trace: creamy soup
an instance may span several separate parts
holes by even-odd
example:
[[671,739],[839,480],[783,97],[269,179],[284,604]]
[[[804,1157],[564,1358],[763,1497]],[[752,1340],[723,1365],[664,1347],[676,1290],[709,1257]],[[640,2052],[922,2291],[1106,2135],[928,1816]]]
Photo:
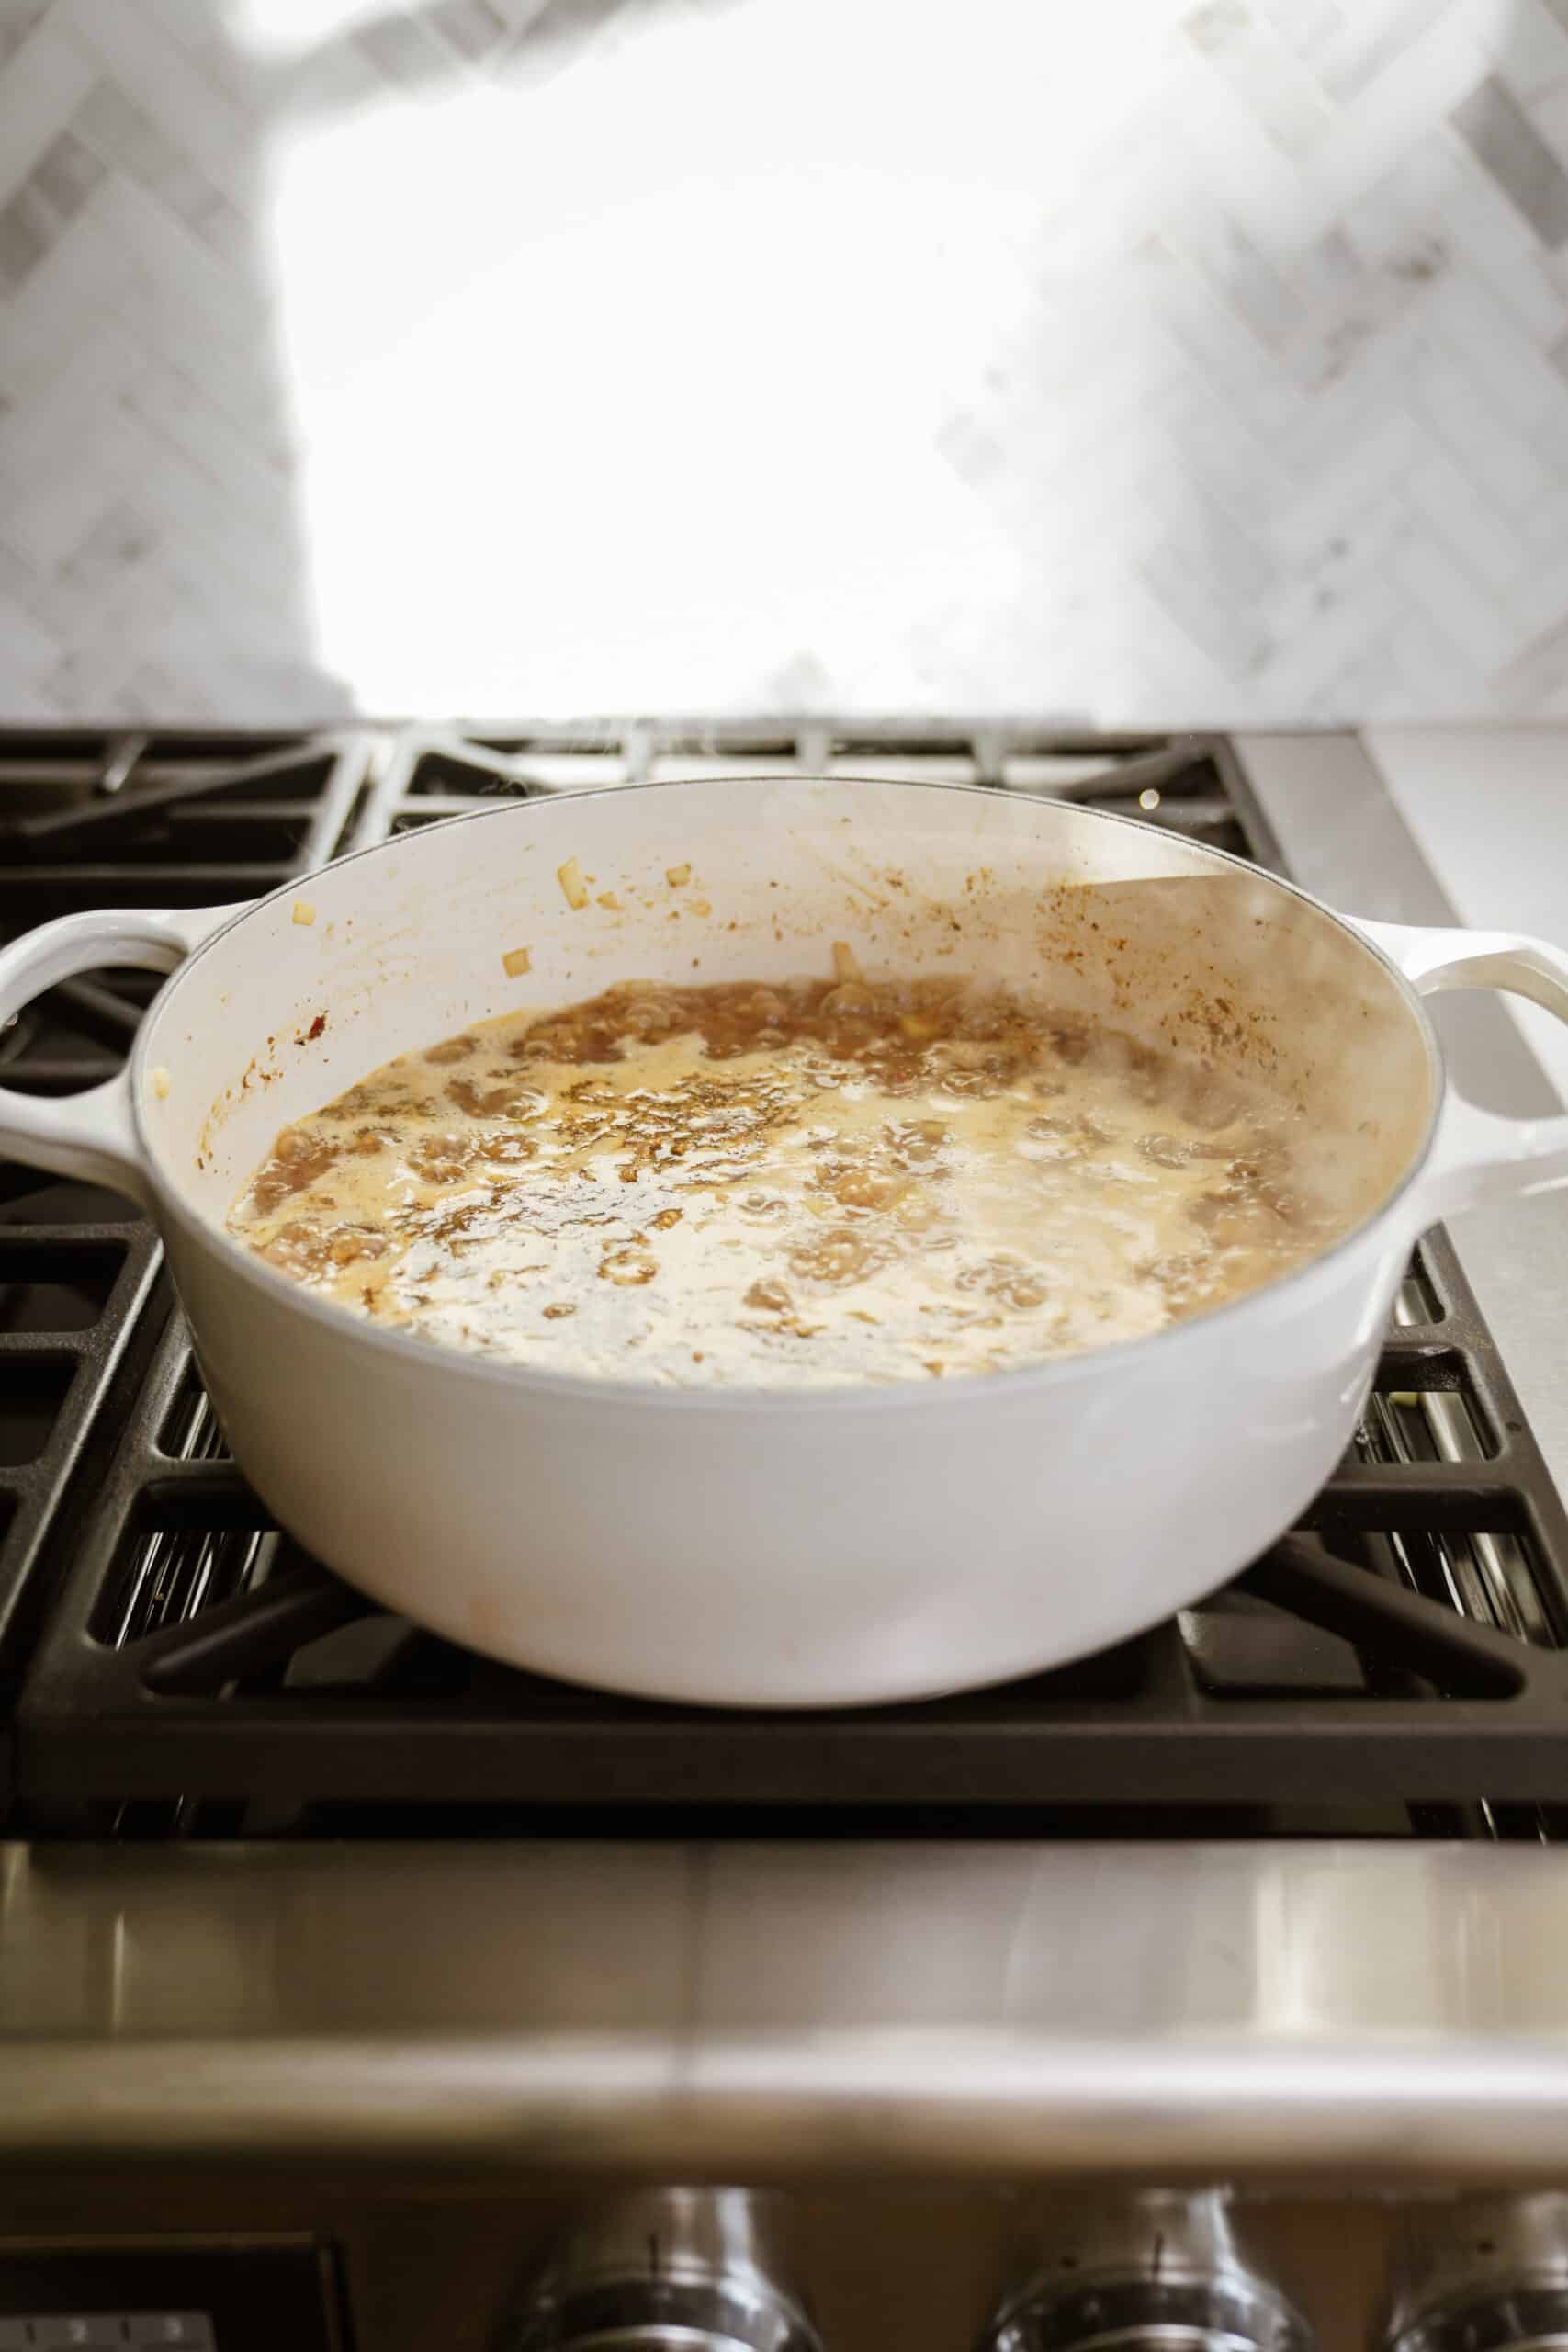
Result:
[[1350,1221],[1308,1177],[1306,1121],[1283,1098],[999,991],[920,980],[682,986],[628,985],[545,1015],[505,1016],[398,1058],[284,1132],[231,1213],[231,1230],[276,1268],[372,1322],[542,1370],[679,1385],[797,1386],[924,1380],[1010,1368],[1143,1336],[1277,1277],[1319,1250]]

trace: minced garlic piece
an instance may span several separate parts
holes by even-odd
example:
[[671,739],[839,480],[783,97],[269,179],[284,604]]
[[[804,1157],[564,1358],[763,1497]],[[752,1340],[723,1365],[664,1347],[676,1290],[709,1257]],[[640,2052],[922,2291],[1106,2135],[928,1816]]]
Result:
[[171,1074],[165,1067],[156,1066],[150,1070],[150,1078],[154,1095],[160,1100],[167,1098],[171,1091],[172,1083]]
[[621,911],[621,902],[616,893],[613,891],[604,891],[598,896],[597,904],[609,911],[617,912]]
[[862,981],[863,975],[852,950],[847,943],[840,941],[832,944],[832,956],[835,978],[841,982]]
[[589,894],[579,859],[573,855],[558,869],[558,880],[568,903],[573,910],[581,910],[589,903]]
[[698,918],[705,918],[712,913],[711,902],[698,898],[689,902],[688,911]]
[[292,920],[295,924],[307,927],[313,925],[316,920],[316,909],[313,903],[303,899],[298,899],[293,902]]
[[682,888],[690,880],[692,869],[689,863],[683,863],[666,869],[666,882],[672,888]]
[[531,967],[531,950],[526,947],[520,947],[503,954],[502,959],[503,968],[508,977],[515,978],[527,973]]

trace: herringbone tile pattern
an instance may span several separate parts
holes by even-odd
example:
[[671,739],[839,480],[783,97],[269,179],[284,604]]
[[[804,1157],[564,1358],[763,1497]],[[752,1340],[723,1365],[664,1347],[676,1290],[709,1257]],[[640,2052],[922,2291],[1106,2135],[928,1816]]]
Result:
[[[812,703],[1056,710],[1114,722],[1568,713],[1568,0],[1109,0],[1089,15],[1033,0],[864,9],[877,39],[839,40],[830,11],[765,0],[0,0],[0,716],[315,718],[341,710]],[[474,396],[490,361],[482,324],[537,300],[540,180],[527,182],[515,262],[492,204],[479,231],[468,171],[525,158],[668,43],[730,106],[767,79],[746,49],[818,43],[821,67],[802,129],[756,124],[757,162],[708,166],[711,206],[761,206],[763,184],[834,171],[845,253],[865,244],[866,349],[853,349],[854,277],[789,273],[789,241],[755,263],[778,282],[717,288],[677,240],[663,252],[653,359],[701,370],[735,330],[876,381],[876,340],[920,316],[888,384],[888,435],[861,424],[791,447],[787,397],[760,379],[756,572],[735,577],[746,517],[699,446],[681,495],[603,452],[619,525],[597,575],[582,560],[570,496],[542,523],[550,477],[581,481],[581,533],[604,535],[590,439],[615,417],[570,384],[551,407],[520,368],[514,403]],[[301,245],[277,240],[287,159],[307,142],[392,119],[409,126],[401,152],[355,144],[310,229],[364,330],[357,374],[295,300]],[[440,316],[412,255],[405,296],[354,286],[354,242],[413,173],[457,311]],[[930,272],[900,310],[875,271],[922,205],[932,221]],[[615,345],[585,290],[582,315],[552,318],[553,367]],[[440,414],[399,405],[404,383],[427,382],[456,316],[479,323],[454,356]],[[330,493],[360,468],[383,513],[358,549]],[[443,173],[422,130],[462,107],[472,155]],[[483,501],[426,494],[449,449],[492,489]],[[496,628],[496,537],[518,548],[510,628]],[[1089,18],[1123,47],[1116,72],[1084,67]],[[909,533],[877,548],[865,474]],[[385,605],[389,538],[406,508],[397,611]],[[691,166],[673,118],[671,186]]]

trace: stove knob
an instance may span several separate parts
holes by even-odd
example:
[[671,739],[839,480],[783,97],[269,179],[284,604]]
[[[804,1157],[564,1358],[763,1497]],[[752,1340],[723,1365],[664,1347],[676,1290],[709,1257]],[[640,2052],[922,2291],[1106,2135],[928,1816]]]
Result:
[[1510,2352],[1513,2346],[1568,2346],[1568,2196],[1555,2193],[1418,2208],[1404,2222],[1394,2250],[1392,2306],[1384,2335],[1385,2352]]
[[505,2331],[502,2352],[822,2352],[820,2341],[795,2296],[780,2281],[776,2248],[778,2209],[745,2191],[656,2190],[626,2199],[594,2214],[558,2247]]
[[1117,2352],[1312,2352],[1313,2331],[1285,2296],[1237,2247],[1227,2199],[1222,2193],[1184,2194],[1154,2192],[1063,2212],[1024,2290],[1005,2301],[983,2340],[982,2352],[1071,2352],[1090,2346]]

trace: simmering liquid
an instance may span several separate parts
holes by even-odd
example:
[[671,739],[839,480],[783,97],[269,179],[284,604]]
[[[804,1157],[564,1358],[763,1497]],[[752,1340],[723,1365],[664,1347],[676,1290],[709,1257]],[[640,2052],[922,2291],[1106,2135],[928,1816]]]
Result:
[[795,1386],[921,1380],[1003,1369],[1142,1336],[1270,1280],[1316,1252],[1350,1221],[1305,1182],[1302,1114],[1263,1091],[1002,993],[922,980],[852,979],[682,988],[630,984],[544,1016],[504,1016],[389,1063],[281,1135],[231,1215],[231,1232],[299,1282],[378,1323],[543,1370],[680,1385]]

